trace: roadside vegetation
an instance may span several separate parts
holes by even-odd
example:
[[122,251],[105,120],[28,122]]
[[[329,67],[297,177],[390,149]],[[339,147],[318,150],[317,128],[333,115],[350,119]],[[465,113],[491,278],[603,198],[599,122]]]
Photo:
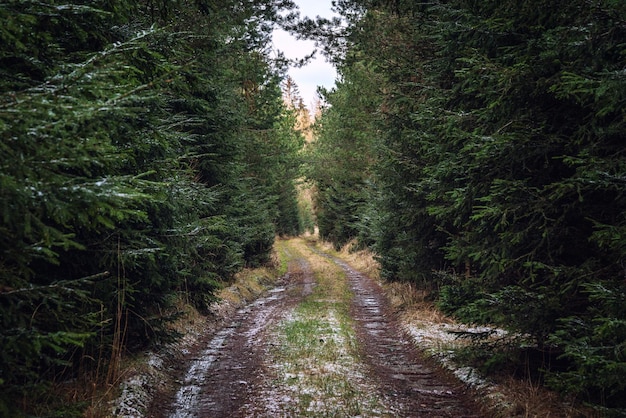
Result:
[[[343,270],[329,260],[313,252],[303,239],[293,239],[279,244],[286,245],[291,254],[307,260],[315,275],[311,292],[279,326],[273,337],[275,348],[271,351],[270,371],[277,375],[268,403],[278,404],[281,411],[293,416],[312,417],[357,416],[387,416],[380,412],[385,411],[384,402],[366,379],[364,366],[359,356],[353,325],[349,313],[352,296]],[[297,267],[291,274],[298,274]]]
[[623,415],[626,410],[626,316],[624,266],[626,243],[625,87],[626,3],[617,1],[467,1],[431,2],[346,0],[337,4],[343,23],[321,19],[302,22],[296,29],[325,46],[329,59],[336,63],[340,76],[336,88],[325,93],[326,106],[316,124],[317,140],[308,147],[307,177],[316,186],[315,206],[320,236],[338,248],[356,238],[356,247],[372,249],[380,263],[382,279],[410,284],[444,312],[467,324],[495,327],[522,339],[494,339],[489,331],[464,334],[477,351],[471,356],[483,373],[503,372],[587,403],[603,416]]

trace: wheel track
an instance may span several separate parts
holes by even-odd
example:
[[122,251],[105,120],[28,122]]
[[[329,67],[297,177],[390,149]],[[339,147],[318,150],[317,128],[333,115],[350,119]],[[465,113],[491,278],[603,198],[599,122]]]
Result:
[[403,417],[450,417],[459,418],[479,417],[478,408],[465,391],[462,385],[451,380],[437,367],[428,365],[407,334],[403,332],[390,308],[381,286],[373,280],[357,271],[343,261],[339,259],[313,249],[317,253],[326,256],[344,270],[354,295],[351,308],[351,314],[354,320],[362,357],[368,365],[372,377],[378,384],[383,393],[396,407]]
[[[227,324],[214,334],[206,337],[206,342],[187,358],[189,364],[180,378],[181,384],[175,397],[168,401],[161,400],[148,416],[177,418],[200,417],[257,417],[282,416],[282,409],[271,409],[268,405],[256,404],[262,387],[268,388],[269,331],[292,311],[316,287],[314,275],[308,262],[301,257],[290,263],[289,273],[285,276],[282,287],[274,288],[269,295],[239,310]],[[479,417],[478,409],[460,384],[448,380],[441,370],[428,364],[399,325],[391,311],[380,285],[339,259],[309,246],[312,251],[329,259],[344,270],[353,295],[350,309],[359,343],[359,352],[373,386],[391,408],[392,416],[429,418],[440,417]]]
[[202,349],[186,357],[189,364],[174,398],[165,402],[161,401],[157,407],[153,407],[149,417],[190,418],[216,418],[236,416],[239,409],[243,407],[262,383],[265,376],[264,362],[268,349],[265,333],[297,305],[300,300],[313,290],[312,276],[303,274],[305,260],[299,260],[291,264],[289,272],[283,279],[283,285],[270,290],[268,296],[261,298],[247,306],[238,310],[232,319],[205,342]]

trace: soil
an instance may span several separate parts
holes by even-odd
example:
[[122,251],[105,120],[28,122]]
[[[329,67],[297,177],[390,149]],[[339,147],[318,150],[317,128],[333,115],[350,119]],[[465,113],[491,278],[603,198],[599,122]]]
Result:
[[356,329],[362,352],[362,357],[369,367],[371,377],[377,382],[380,389],[398,405],[399,416],[406,417],[480,417],[479,409],[461,383],[455,380],[438,366],[427,361],[414,345],[410,336],[405,333],[391,309],[380,285],[366,276],[360,273],[341,260],[333,260],[345,270],[354,295],[351,308],[352,316],[356,323]]
[[[315,285],[314,274],[305,258],[290,263],[289,271],[279,286],[269,291],[268,295],[241,309],[223,327],[204,336],[186,354],[173,373],[178,384],[169,393],[165,392],[156,397],[149,409],[148,417],[241,417],[290,416],[256,403],[260,400],[259,391],[272,386],[271,364],[267,364],[272,343],[271,332],[312,290]],[[389,307],[382,289],[377,283],[340,260],[330,258],[345,270],[354,296],[351,307],[351,312],[367,376],[383,397],[393,404],[394,416],[405,417],[480,417],[479,408],[462,386],[437,366],[425,360],[408,335],[403,331]]]

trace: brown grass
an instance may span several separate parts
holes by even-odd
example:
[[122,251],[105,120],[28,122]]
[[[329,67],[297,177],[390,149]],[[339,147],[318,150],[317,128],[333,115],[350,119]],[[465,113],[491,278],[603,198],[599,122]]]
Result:
[[326,252],[337,256],[348,262],[352,267],[376,280],[380,280],[380,264],[375,260],[374,253],[368,250],[358,249],[358,244],[356,240],[353,240],[344,245],[339,251],[336,251],[331,243],[324,241],[318,241],[317,236],[307,237],[307,241],[318,245],[319,248]]
[[[565,401],[557,394],[544,387],[530,381],[516,379],[510,376],[504,376],[498,379],[498,383],[488,390],[482,389],[477,394],[485,408],[486,416],[501,418],[517,417],[522,418],[576,418],[580,417],[595,418],[599,416],[588,409],[574,403]],[[444,324],[455,325],[455,321],[438,310],[432,301],[428,299],[428,292],[417,288],[414,284],[402,282],[389,282],[380,279],[380,266],[372,252],[367,250],[355,250],[356,242],[347,243],[340,251],[335,251],[331,243],[319,242],[319,247],[343,259],[361,272],[379,281],[383,286],[393,308],[399,315],[402,323],[418,325],[427,323],[434,324]],[[443,349],[449,348],[443,341],[439,346]],[[309,241],[316,242],[318,237],[310,237]]]
[[598,418],[601,416],[589,409],[573,403],[569,403],[563,399],[556,393],[549,390],[530,381],[522,381],[509,376],[498,382],[498,391],[484,397],[482,401],[489,411],[496,411],[495,417],[501,418],[515,417],[526,418]]

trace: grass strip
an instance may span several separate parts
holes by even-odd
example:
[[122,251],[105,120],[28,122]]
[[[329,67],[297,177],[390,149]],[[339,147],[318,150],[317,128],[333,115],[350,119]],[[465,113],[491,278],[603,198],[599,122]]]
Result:
[[315,417],[363,416],[393,416],[384,412],[388,410],[373,384],[367,382],[364,365],[359,359],[357,343],[349,310],[352,295],[345,274],[342,269],[327,259],[311,251],[302,239],[294,239],[280,244],[285,246],[293,259],[307,259],[315,279],[316,284],[312,291],[279,326],[274,336],[273,365],[276,377],[274,383],[273,398],[280,399],[279,409],[290,416]]

